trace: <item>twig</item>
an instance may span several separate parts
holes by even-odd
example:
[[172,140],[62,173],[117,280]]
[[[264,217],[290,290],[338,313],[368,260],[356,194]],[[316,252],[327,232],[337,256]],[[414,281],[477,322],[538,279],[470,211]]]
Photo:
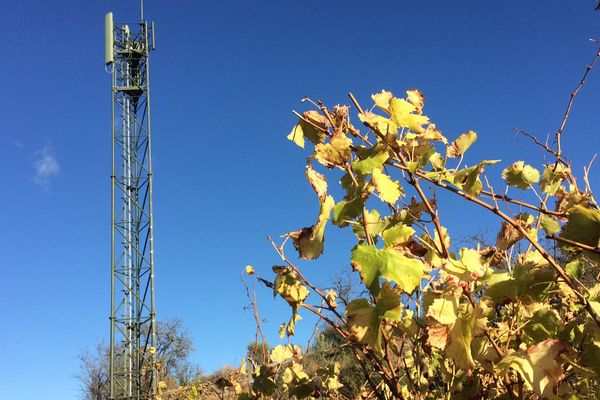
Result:
[[580,90],[583,86],[589,74],[593,67],[600,57],[600,48],[599,48],[591,64],[587,65],[585,72],[581,80],[576,89],[572,92],[560,126],[556,133],[557,151],[557,159],[555,169],[557,164],[558,165],[560,157],[562,156],[561,137],[565,126],[568,119],[576,96]]
[[597,254],[600,254],[600,247],[595,247],[587,245],[582,243],[558,236],[549,235],[545,238],[565,243],[574,246],[578,247],[584,250],[590,251]]
[[328,129],[322,127],[317,124],[316,124],[309,119],[298,113],[297,111],[293,110],[292,109],[292,113],[298,117],[300,119],[305,122],[324,133],[330,135],[330,133]]
[[329,310],[335,314],[341,321],[345,323],[345,318],[333,307],[329,303],[324,293],[310,282],[306,278],[302,273],[285,255],[280,247],[276,245],[272,238],[268,235],[268,239],[279,255],[284,262],[295,272],[298,277],[304,284],[308,286],[319,295],[324,302],[329,306]]

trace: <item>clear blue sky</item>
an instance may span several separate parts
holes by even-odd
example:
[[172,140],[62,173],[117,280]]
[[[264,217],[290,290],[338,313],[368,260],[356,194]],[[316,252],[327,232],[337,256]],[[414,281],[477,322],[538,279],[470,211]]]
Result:
[[[384,88],[401,94],[407,88],[421,88],[427,96],[426,112],[450,138],[472,128],[481,135],[472,158],[501,158],[504,164],[489,170],[498,174],[506,163],[538,155],[538,150],[512,132],[515,126],[543,135],[557,129],[568,97],[595,51],[589,37],[600,37],[600,12],[594,12],[595,1],[471,1],[457,2],[425,1],[350,2],[334,1],[146,1],[146,17],[156,21],[157,51],[151,55],[152,102],[155,187],[156,286],[159,319],[181,317],[198,347],[192,358],[207,371],[238,362],[255,331],[251,315],[242,309],[246,302],[238,274],[249,263],[266,276],[277,258],[265,239],[313,223],[318,205],[303,176],[305,154],[284,138],[295,121],[290,109],[303,109],[298,100],[306,94],[332,104],[346,101],[345,93],[351,89],[364,104],[371,94]],[[0,330],[0,397],[10,399],[76,399],[77,352],[108,336],[110,258],[110,80],[103,67],[103,15],[111,9],[117,21],[138,20],[138,1],[16,1],[0,0],[0,161],[1,325]],[[594,71],[577,101],[565,135],[565,147],[579,168],[599,150],[600,71]],[[324,284],[348,264],[350,238],[333,226],[328,232],[325,256],[318,263],[302,263],[316,280]],[[473,209],[454,208],[444,221],[455,237],[493,227]],[[288,308],[264,289],[259,298],[271,343],[275,343],[277,327],[288,315]],[[309,323],[299,322],[301,344],[311,330]],[[591,178],[598,185],[597,167]]]

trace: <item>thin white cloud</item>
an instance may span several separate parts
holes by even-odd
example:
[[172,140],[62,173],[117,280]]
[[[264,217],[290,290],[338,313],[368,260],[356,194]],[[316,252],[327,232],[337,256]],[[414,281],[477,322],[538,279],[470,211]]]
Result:
[[33,164],[35,171],[34,181],[42,187],[47,188],[51,181],[60,171],[60,167],[53,152],[48,145],[43,149],[35,153],[35,158]]

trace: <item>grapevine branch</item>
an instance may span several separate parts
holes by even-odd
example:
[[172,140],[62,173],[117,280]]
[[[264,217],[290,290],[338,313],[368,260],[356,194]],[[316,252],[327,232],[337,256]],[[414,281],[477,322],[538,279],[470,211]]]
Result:
[[[396,156],[406,168],[405,169],[410,177],[409,182],[416,190],[430,215],[438,233],[441,250],[439,251],[443,258],[448,258],[448,250],[444,240],[444,236],[438,215],[423,191],[415,174],[409,170],[407,161],[400,151],[394,151]],[[351,100],[359,112],[359,113],[364,114],[363,108],[360,105],[355,97],[352,93],[348,93],[348,96]],[[370,129],[383,139],[386,137],[374,126],[365,121],[364,125]]]
[[581,80],[575,90],[572,92],[560,126],[556,133],[557,152],[557,158],[556,165],[558,165],[560,157],[562,156],[561,135],[563,134],[564,128],[570,115],[571,110],[574,103],[575,98],[585,83],[588,76],[594,66],[600,57],[600,46],[592,62],[586,66],[586,69]]

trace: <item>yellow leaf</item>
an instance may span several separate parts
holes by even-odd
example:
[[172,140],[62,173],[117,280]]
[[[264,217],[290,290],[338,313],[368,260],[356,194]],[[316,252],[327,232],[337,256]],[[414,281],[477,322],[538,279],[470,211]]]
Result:
[[448,140],[443,136],[441,131],[438,130],[435,124],[431,123],[432,124],[428,124],[425,130],[422,134],[419,135],[419,139],[431,141],[440,141],[445,144],[447,144]]
[[424,106],[424,102],[425,100],[424,95],[420,90],[416,89],[410,89],[412,90],[407,90],[407,98],[409,102],[415,106],[415,112],[418,114],[422,114],[422,110]]
[[475,131],[469,130],[468,132],[461,134],[456,140],[455,139],[447,150],[447,156],[450,158],[454,158],[458,157],[463,156],[469,147],[477,140],[477,135]]
[[392,120],[368,111],[358,115],[360,120],[379,132],[384,135],[391,134],[395,135],[398,130],[398,125]]
[[245,267],[245,271],[247,275],[251,275],[250,276],[255,274],[254,268],[250,265],[248,265]]
[[333,135],[328,143],[320,143],[316,145],[315,152],[315,157],[321,164],[330,169],[335,166],[342,167],[350,160],[351,152],[350,146],[352,145],[352,140],[343,134],[339,133]]
[[376,105],[385,111],[388,112],[389,104],[390,100],[393,98],[393,94],[391,92],[384,90],[383,89],[380,93],[374,94],[371,96]]
[[318,172],[314,170],[309,163],[306,168],[306,172],[305,173],[308,180],[310,184],[318,196],[320,202],[324,202],[327,192],[327,182],[325,176]]
[[455,323],[457,318],[458,306],[458,300],[455,296],[451,295],[446,295],[440,298],[436,298],[433,302],[429,307],[427,312],[427,316],[432,318],[437,321],[441,324],[446,325],[451,325]]
[[380,169],[374,167],[372,175],[372,182],[376,188],[379,193],[381,200],[391,204],[395,204],[401,194],[401,188],[398,182],[391,179],[388,175],[383,173]]
[[277,363],[282,363],[287,360],[293,357],[300,356],[301,354],[301,350],[298,346],[289,344],[290,345],[278,345],[271,351],[270,356],[270,360]]
[[556,339],[548,339],[530,347],[525,354],[523,351],[513,351],[508,354],[498,363],[497,368],[502,375],[506,375],[510,367],[519,373],[528,387],[532,389],[536,394],[545,398],[557,398],[557,388],[564,375],[563,362],[561,358],[561,354],[570,352],[567,347],[562,341]]
[[429,118],[422,115],[414,114],[416,107],[412,104],[403,99],[393,98],[390,101],[389,109],[391,114],[391,120],[398,126],[407,128],[416,133],[424,133],[423,125],[429,122]]

